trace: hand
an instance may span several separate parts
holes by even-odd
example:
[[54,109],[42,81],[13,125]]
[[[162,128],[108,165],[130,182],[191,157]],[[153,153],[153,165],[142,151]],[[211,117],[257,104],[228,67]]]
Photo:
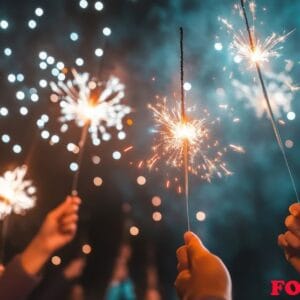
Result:
[[4,265],[0,264],[0,278],[2,276],[5,270],[5,269]]
[[67,280],[72,280],[78,278],[82,275],[83,270],[86,264],[86,259],[83,257],[78,257],[70,262],[65,268],[63,272],[64,276]]
[[288,229],[285,233],[278,236],[278,245],[283,248],[287,261],[295,268],[298,273],[300,273],[300,203],[295,203],[289,207],[290,214],[285,220],[285,225]]
[[177,251],[178,264],[177,266],[179,274],[178,275],[175,284],[176,289],[180,299],[189,300],[231,300],[231,280],[230,275],[226,267],[219,258],[208,251],[197,236],[193,232],[188,232],[184,234],[185,246],[180,247]]
[[71,241],[74,237],[76,233],[77,228],[78,214],[79,206],[81,202],[80,198],[68,196],[64,202],[48,214],[37,235],[36,238],[43,246],[45,250],[51,254],[57,250],[61,248]]
[[80,198],[68,196],[64,202],[48,214],[45,219],[38,233],[21,255],[22,266],[27,273],[31,275],[36,275],[54,252],[69,243],[74,237],[77,229],[78,214],[79,206],[81,201]]

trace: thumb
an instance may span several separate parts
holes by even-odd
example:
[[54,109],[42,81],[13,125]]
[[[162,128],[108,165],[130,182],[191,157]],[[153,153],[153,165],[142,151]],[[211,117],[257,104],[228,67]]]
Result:
[[196,234],[190,231],[184,234],[184,238],[186,246],[187,246],[187,250],[189,261],[192,264],[192,266],[195,261],[195,259],[200,257],[209,253],[208,249],[205,247],[199,238]]
[[67,196],[64,202],[62,203],[52,211],[52,215],[56,218],[58,219],[62,217],[65,213],[69,206],[72,202],[72,198],[71,196]]

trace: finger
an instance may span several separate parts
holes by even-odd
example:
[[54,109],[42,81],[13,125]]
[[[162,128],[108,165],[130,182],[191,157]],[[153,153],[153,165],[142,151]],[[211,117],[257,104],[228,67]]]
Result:
[[287,248],[288,246],[288,244],[285,238],[284,234],[280,234],[278,237],[278,245],[282,248]]
[[287,231],[284,235],[285,239],[288,244],[288,247],[292,248],[296,250],[300,250],[300,238],[295,235],[295,234],[290,231]]
[[193,268],[193,265],[199,263],[195,261],[195,259],[205,255],[209,253],[209,252],[202,243],[198,236],[192,232],[186,232],[184,236],[184,239],[187,246],[188,260],[191,264]]
[[286,226],[288,230],[292,232],[300,238],[300,218],[294,217],[293,215],[289,215],[285,220],[285,226]]
[[80,198],[77,196],[67,196],[70,197],[72,199],[72,203],[75,204],[80,205],[82,201],[81,198]]
[[187,270],[181,271],[178,275],[174,284],[179,297],[182,299],[184,298],[184,295],[186,295],[188,290],[188,283],[191,277],[191,275],[189,271]]
[[289,208],[289,212],[295,217],[300,217],[300,203],[296,203],[292,204]]
[[178,263],[177,267],[179,273],[180,272],[185,269],[188,269],[189,267],[188,261],[187,246],[182,246],[176,251],[177,261],[178,259]]
[[77,230],[77,225],[73,223],[63,226],[61,226],[61,231],[64,233],[71,234],[75,234]]
[[72,201],[72,198],[68,196],[63,203],[62,203],[53,210],[52,210],[51,214],[56,218],[61,218],[59,217],[63,216],[70,206]]
[[78,220],[79,219],[78,214],[72,213],[74,214],[67,215],[61,219],[61,224],[64,226],[71,224],[74,224],[72,223],[76,224]]

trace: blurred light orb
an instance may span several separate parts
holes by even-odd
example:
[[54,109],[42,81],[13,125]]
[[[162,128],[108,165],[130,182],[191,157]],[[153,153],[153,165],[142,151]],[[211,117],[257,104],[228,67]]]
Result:
[[238,55],[237,55],[235,56],[234,57],[234,62],[238,64],[242,62],[242,57]]
[[286,140],[285,143],[286,148],[290,148],[289,149],[293,147],[294,146],[294,142],[291,140]]
[[24,100],[25,96],[25,93],[22,91],[17,91],[16,96],[17,99],[20,100]]
[[63,62],[57,62],[56,66],[58,68],[56,69],[63,70],[65,66]]
[[26,107],[22,106],[19,111],[20,111],[20,114],[24,116],[28,114],[28,109]]
[[291,112],[293,111],[287,113],[287,119],[291,121],[295,119],[296,117],[296,116],[295,112]]
[[60,73],[57,78],[58,78],[59,81],[61,81],[65,80],[65,76],[66,77],[63,73]]
[[186,91],[190,91],[192,87],[191,83],[187,82],[185,82],[184,85],[184,90]]
[[162,202],[160,197],[158,196],[154,196],[152,199],[152,205],[157,207],[161,205],[161,201]]
[[0,110],[0,115],[3,116],[7,116],[9,112],[7,108],[5,107],[1,107]]
[[37,22],[36,21],[31,19],[31,20],[28,21],[28,27],[31,29],[35,29],[37,26]]
[[48,56],[46,60],[46,62],[50,65],[51,65],[55,63],[55,60],[53,56]]
[[57,68],[53,68],[51,71],[51,74],[56,77],[60,74],[59,70]]
[[102,136],[103,141],[109,141],[111,139],[111,135],[110,134],[106,132],[106,134],[105,132]]
[[109,27],[105,27],[104,29],[103,27],[103,34],[106,36],[110,36],[111,34],[111,29]]
[[49,131],[45,130],[44,129],[41,133],[41,136],[43,139],[47,139],[51,136],[50,135]]
[[97,11],[101,11],[104,7],[103,3],[100,1],[96,1],[94,5],[94,6]]
[[121,158],[121,153],[118,151],[114,151],[112,155],[113,159],[118,160]]
[[217,43],[216,42],[214,46],[217,51],[221,51],[223,48],[223,47],[222,43],[218,42]]
[[83,66],[84,62],[85,61],[81,58],[77,58],[75,61],[76,65],[79,66]]
[[81,0],[79,1],[79,5],[82,9],[86,9],[88,6],[88,1],[86,0]]
[[3,134],[1,138],[2,142],[5,143],[9,143],[10,141],[10,136],[7,134]]
[[21,153],[22,149],[22,148],[19,144],[15,144],[12,149],[14,153],[18,154]]
[[40,53],[39,51],[39,57],[41,60],[45,60],[47,57],[47,53],[45,51],[41,51]]
[[11,73],[12,74],[9,74],[7,78],[9,82],[14,83],[16,80],[16,76],[15,75]]
[[6,30],[9,26],[9,25],[8,21],[3,19],[3,20],[0,21],[0,28]]
[[124,140],[126,137],[126,133],[124,131],[120,131],[118,134],[118,138],[121,140]]
[[22,82],[24,81],[24,75],[21,73],[19,73],[19,75],[18,73],[16,77],[17,81]]
[[98,156],[96,155],[92,157],[92,162],[96,165],[100,164],[101,160],[102,159]]
[[92,247],[88,244],[84,244],[82,247],[82,252],[87,255],[89,255],[92,251]]
[[70,170],[74,172],[76,172],[77,171],[79,167],[77,163],[76,162],[72,162],[69,167],[70,167]]
[[49,116],[45,114],[44,113],[41,117],[41,120],[46,123],[47,122],[49,121]]
[[52,264],[56,266],[60,265],[62,261],[60,257],[58,256],[53,256],[51,259]]
[[199,221],[204,221],[206,218],[206,214],[202,211],[198,211],[196,214],[196,219]]
[[103,182],[102,178],[98,177],[95,177],[93,180],[94,185],[98,187],[102,185],[103,183]]
[[137,181],[138,185],[145,185],[146,181],[146,178],[143,176],[139,176],[138,178],[137,176]]
[[7,56],[11,56],[12,55],[12,51],[11,48],[5,48],[4,50],[4,54]]
[[39,65],[40,69],[44,70],[47,69],[47,65],[48,66],[46,62],[42,61],[42,63],[41,61]]
[[98,58],[99,57],[103,56],[104,51],[100,48],[96,48],[98,49],[95,49],[95,54]]
[[42,88],[46,88],[48,84],[46,80],[45,79],[41,79],[39,82],[40,87]]
[[44,14],[44,10],[40,7],[37,7],[35,10],[35,12],[36,16],[40,17]]
[[155,211],[152,215],[152,219],[156,222],[158,222],[162,220],[162,214],[161,213],[156,211],[156,213]]
[[75,32],[71,32],[70,37],[71,40],[73,41],[77,41],[79,39],[79,35]]
[[130,234],[130,235],[135,236],[137,236],[138,235],[140,231],[138,227],[134,226],[131,226],[129,230]]
[[37,102],[39,100],[39,96],[36,94],[32,94],[31,97],[30,96],[32,102]]
[[58,135],[54,135],[50,138],[52,139],[50,140],[52,144],[56,144],[59,143],[60,139]]

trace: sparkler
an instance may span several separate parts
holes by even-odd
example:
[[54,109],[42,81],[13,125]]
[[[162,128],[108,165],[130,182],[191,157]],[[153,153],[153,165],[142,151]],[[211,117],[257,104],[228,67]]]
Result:
[[[242,10],[242,14],[245,22],[248,38],[248,43],[246,42],[246,38],[241,35],[234,35],[233,47],[237,53],[245,57],[255,66],[261,86],[263,94],[266,104],[272,126],[277,142],[282,154],[286,167],[287,168],[297,201],[299,202],[299,198],[295,182],[292,171],[289,164],[280,133],[278,128],[276,124],[276,121],[271,104],[266,86],[264,82],[264,78],[261,69],[261,63],[268,61],[273,57],[277,57],[279,54],[275,47],[280,43],[282,43],[290,33],[279,37],[274,33],[270,36],[262,43],[256,39],[255,35],[254,26],[252,30],[250,27],[248,18],[245,6],[245,0],[240,0]],[[252,13],[255,14],[255,3],[251,1],[249,6]]]
[[[146,162],[149,169],[157,169],[160,161],[164,162],[169,166],[176,168],[183,172],[184,184],[183,186],[185,198],[188,230],[190,230],[189,207],[189,173],[200,176],[202,180],[210,181],[214,174],[220,177],[233,174],[228,169],[225,162],[223,162],[223,152],[227,152],[226,148],[221,149],[219,141],[212,139],[208,126],[208,122],[209,113],[205,111],[206,117],[202,119],[194,119],[188,118],[187,113],[192,110],[186,107],[185,97],[183,85],[184,81],[183,33],[182,27],[180,29],[180,42],[181,62],[180,67],[181,79],[181,101],[177,103],[173,109],[168,108],[166,99],[161,103],[154,105],[149,105],[149,109],[153,112],[154,119],[157,129],[157,144],[152,148],[153,154]],[[244,152],[243,148],[239,146],[230,145],[230,149],[237,152]],[[170,187],[170,180],[168,179],[166,185]],[[181,192],[182,189],[180,185],[177,191]],[[174,181],[179,182],[176,176]],[[143,163],[138,164],[140,168]]]
[[21,167],[17,167],[14,171],[6,171],[2,177],[0,177],[0,218],[2,230],[2,243],[0,246],[0,262],[2,262],[4,254],[5,239],[6,233],[6,226],[5,222],[11,213],[24,214],[27,210],[32,208],[35,204],[36,200],[35,192],[36,194],[36,189],[32,183],[32,181],[25,178],[27,172],[27,168],[25,165]]
[[72,72],[75,80],[69,80],[65,83],[60,80],[57,84],[52,82],[51,87],[60,103],[61,111],[61,116],[59,120],[64,124],[73,121],[79,127],[83,127],[79,146],[79,152],[77,164],[77,170],[74,175],[72,186],[72,194],[76,195],[80,169],[87,138],[89,131],[94,145],[99,145],[102,140],[109,140],[111,137],[107,129],[114,128],[119,132],[123,127],[122,121],[125,115],[130,114],[131,108],[121,103],[125,95],[124,91],[125,87],[117,77],[110,77],[107,82],[97,82],[91,79],[88,73],[79,74],[74,68]]

